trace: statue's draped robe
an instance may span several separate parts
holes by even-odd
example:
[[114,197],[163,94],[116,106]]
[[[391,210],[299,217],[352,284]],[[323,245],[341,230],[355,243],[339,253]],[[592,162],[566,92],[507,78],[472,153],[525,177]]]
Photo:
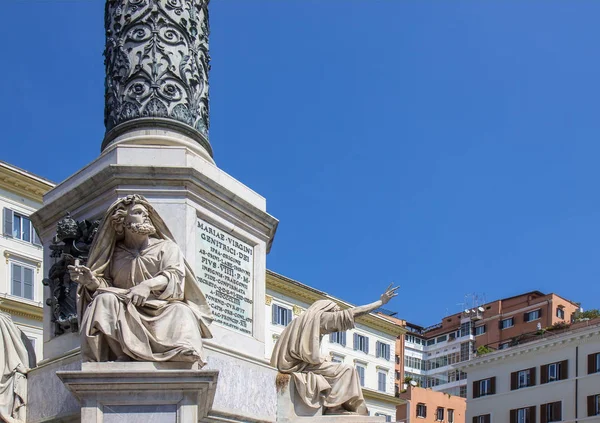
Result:
[[0,311],[0,421],[5,421],[9,423],[25,421],[25,407],[27,399],[27,385],[26,374],[30,365],[27,349],[23,343],[21,331],[15,326],[10,317]]
[[[202,361],[202,320],[197,317],[193,309],[184,302],[185,278],[185,264],[181,251],[175,243],[169,240],[150,238],[148,247],[139,252],[129,250],[119,243],[115,248],[105,277],[98,277],[100,286],[84,313],[82,328],[83,333],[82,352],[85,357],[94,361],[106,361],[113,360],[123,354],[140,361]],[[144,281],[160,275],[166,277],[168,281],[167,285],[161,292],[152,292],[145,306],[136,306],[125,297],[128,289]]]
[[329,408],[343,406],[346,410],[365,413],[366,409],[358,375],[354,367],[348,364],[327,361],[320,355],[320,342],[323,335],[335,332],[342,332],[354,327],[354,319],[351,310],[332,311],[336,305],[333,301],[326,300],[319,300],[312,305],[302,315],[295,319],[284,329],[275,346],[271,359],[271,364],[281,372],[292,374],[297,393],[307,406],[314,408],[324,406]]
[[[202,352],[202,338],[213,338],[208,327],[212,321],[212,313],[191,269],[164,222],[148,201],[137,194],[117,201],[109,207],[91,247],[88,266],[101,285],[95,292],[80,285],[78,289],[78,313],[81,324],[82,352],[85,361],[112,361],[124,355],[138,361],[183,361],[204,363]],[[111,217],[116,209],[132,199],[146,208],[156,232],[149,240],[148,246],[141,251],[130,251],[123,246],[111,225]],[[167,286],[160,291],[153,291],[144,306],[134,306],[125,295],[130,288],[159,275],[165,276],[168,281]]]

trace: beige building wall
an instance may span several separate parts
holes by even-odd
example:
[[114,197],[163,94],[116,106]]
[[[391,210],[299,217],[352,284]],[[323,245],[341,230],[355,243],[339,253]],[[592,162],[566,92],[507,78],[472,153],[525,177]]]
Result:
[[[42,205],[42,195],[53,186],[51,182],[4,162],[0,162],[0,210],[1,215],[0,248],[0,311],[9,314],[16,325],[30,340],[35,351],[37,360],[41,360],[43,347],[43,293],[44,287],[42,283],[44,276],[42,271],[43,249],[31,227],[22,225],[19,229],[14,224],[14,216],[18,216],[17,221],[28,223],[28,217]],[[25,271],[32,278],[31,295],[25,294],[23,276]],[[15,283],[19,286],[21,292],[15,291]]]
[[[563,422],[600,422],[600,416],[587,416],[587,396],[600,394],[600,373],[588,374],[588,354],[600,353],[600,321],[590,324],[586,322],[574,324],[571,330],[517,346],[487,354],[471,361],[464,366],[468,379],[467,422],[473,421],[473,417],[490,414],[491,422],[510,423],[510,410],[528,407],[536,407],[536,423],[541,421],[540,405],[555,402],[561,402]],[[542,384],[542,366],[567,360],[567,375],[565,379]],[[511,390],[511,373],[530,368],[536,368],[535,385],[518,389]],[[495,393],[474,399],[474,382],[495,377]]]

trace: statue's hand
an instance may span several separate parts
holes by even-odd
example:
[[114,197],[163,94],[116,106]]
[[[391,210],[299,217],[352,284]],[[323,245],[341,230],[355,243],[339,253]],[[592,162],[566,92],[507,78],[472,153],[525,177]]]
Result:
[[151,291],[150,287],[143,283],[137,285],[130,289],[128,294],[126,296],[131,299],[132,303],[137,306],[143,306],[145,303]]
[[85,286],[93,284],[95,280],[94,276],[90,269],[82,265],[77,264],[75,265],[71,265],[67,266],[71,280]]
[[391,299],[392,298],[398,295],[395,291],[399,289],[399,287],[393,287],[393,283],[392,282],[387,288],[385,293],[381,295],[380,299],[382,303],[383,304],[387,304]]

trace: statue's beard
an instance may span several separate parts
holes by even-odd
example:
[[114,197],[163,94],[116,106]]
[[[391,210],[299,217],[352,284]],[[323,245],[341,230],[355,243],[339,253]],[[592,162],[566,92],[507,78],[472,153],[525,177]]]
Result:
[[148,235],[152,235],[156,233],[156,229],[150,222],[138,223],[128,222],[125,227],[131,232],[137,234]]

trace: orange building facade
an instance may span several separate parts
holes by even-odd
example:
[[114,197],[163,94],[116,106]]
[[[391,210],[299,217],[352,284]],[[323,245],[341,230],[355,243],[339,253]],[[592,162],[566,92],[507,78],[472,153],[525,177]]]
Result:
[[397,406],[397,410],[396,421],[404,423],[412,422],[427,423],[441,422],[452,423],[464,423],[466,414],[466,402],[465,398],[450,395],[430,389],[411,386],[409,385],[405,391],[400,393],[399,397],[408,403]]

